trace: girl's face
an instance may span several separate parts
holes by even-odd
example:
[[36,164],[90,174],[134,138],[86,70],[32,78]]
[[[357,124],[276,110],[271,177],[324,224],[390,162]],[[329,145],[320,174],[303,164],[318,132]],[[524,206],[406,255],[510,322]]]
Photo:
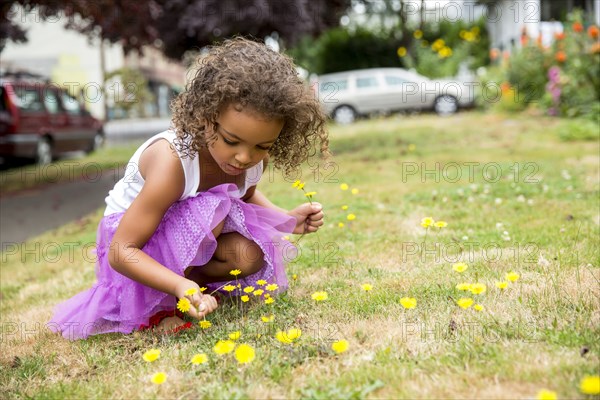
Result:
[[237,175],[260,162],[266,157],[270,148],[277,139],[284,125],[284,121],[279,119],[267,120],[259,114],[232,105],[223,108],[216,122],[216,138],[208,144],[208,149],[214,160],[224,172],[230,175]]

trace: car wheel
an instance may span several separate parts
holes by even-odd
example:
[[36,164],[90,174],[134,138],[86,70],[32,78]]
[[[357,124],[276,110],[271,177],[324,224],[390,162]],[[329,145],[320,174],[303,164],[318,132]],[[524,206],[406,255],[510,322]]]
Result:
[[98,131],[94,137],[89,148],[86,152],[88,154],[93,152],[99,149],[104,145],[105,139],[104,134],[102,131]]
[[339,124],[345,125],[353,123],[357,119],[357,114],[355,110],[351,107],[346,105],[344,105],[335,109],[333,113],[333,120]]
[[36,163],[39,165],[46,165],[51,163],[53,158],[52,155],[52,146],[50,141],[47,137],[43,137],[38,140],[36,151]]
[[434,103],[434,109],[437,114],[443,116],[455,114],[458,110],[458,102],[456,98],[450,95],[444,95],[437,98]]

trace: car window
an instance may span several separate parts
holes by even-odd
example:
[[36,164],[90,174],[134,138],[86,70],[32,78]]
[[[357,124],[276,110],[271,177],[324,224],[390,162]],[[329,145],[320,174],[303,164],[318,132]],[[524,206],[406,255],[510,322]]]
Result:
[[385,76],[385,80],[387,85],[392,86],[398,86],[403,84],[409,82],[408,80],[398,76]]
[[8,109],[8,108],[6,96],[6,91],[4,87],[0,87],[0,112],[9,110]]
[[378,82],[376,78],[377,77],[363,77],[361,78],[357,78],[356,83],[357,88],[365,88],[376,87],[378,86]]
[[26,88],[17,86],[14,90],[16,96],[17,102],[17,107],[23,112],[40,112],[44,110],[44,107],[38,92],[36,88]]
[[59,112],[59,101],[57,95],[57,93],[53,90],[45,90],[44,97],[44,104],[47,111],[51,114],[58,114]]
[[347,78],[342,80],[330,81],[321,83],[320,90],[323,91],[332,91],[347,90],[348,84]]
[[79,115],[80,113],[80,106],[77,100],[69,95],[65,92],[61,92],[61,95],[62,105],[66,112],[73,115]]

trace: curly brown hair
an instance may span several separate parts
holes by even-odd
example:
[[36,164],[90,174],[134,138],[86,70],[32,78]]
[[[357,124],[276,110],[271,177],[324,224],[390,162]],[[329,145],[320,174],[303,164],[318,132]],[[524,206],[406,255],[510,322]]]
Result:
[[269,151],[269,156],[275,167],[280,168],[286,173],[291,172],[310,156],[314,155],[316,142],[320,141],[320,150],[323,155],[328,156],[328,137],[326,129],[326,118],[317,98],[299,76],[291,58],[269,49],[266,45],[239,37],[225,41],[220,45],[211,47],[206,55],[200,57],[195,75],[186,88],[171,104],[173,113],[172,124],[177,134],[176,146],[186,156],[190,156],[205,147],[215,137],[216,121],[223,107],[230,104],[238,104],[269,119],[280,119],[284,121],[284,126],[278,138]]

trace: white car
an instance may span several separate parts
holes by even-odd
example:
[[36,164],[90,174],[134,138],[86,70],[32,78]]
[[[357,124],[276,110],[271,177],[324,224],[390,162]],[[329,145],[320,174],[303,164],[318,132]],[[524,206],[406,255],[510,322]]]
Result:
[[431,80],[416,73],[399,68],[376,68],[333,73],[319,76],[314,87],[318,89],[318,96],[325,110],[337,123],[344,124],[352,123],[359,116],[375,113],[386,113],[407,110],[433,110],[440,115],[449,115],[457,112],[459,108],[472,106],[474,102],[474,84],[449,80]]

